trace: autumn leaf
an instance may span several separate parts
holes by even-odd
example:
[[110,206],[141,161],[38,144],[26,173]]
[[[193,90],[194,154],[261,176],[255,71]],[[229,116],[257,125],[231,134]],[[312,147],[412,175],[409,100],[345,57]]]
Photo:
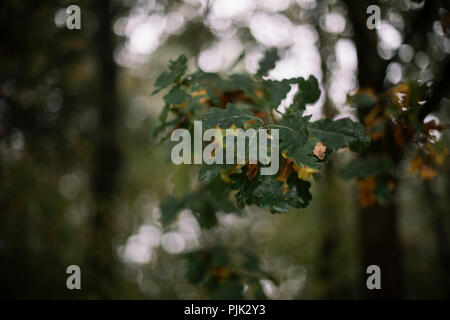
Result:
[[420,178],[424,179],[425,180],[432,180],[437,174],[436,170],[424,163],[422,156],[419,153],[411,162],[410,171],[409,171],[411,175],[417,171]]
[[362,207],[366,208],[370,207],[374,205],[376,200],[375,193],[374,193],[376,185],[376,179],[374,176],[370,176],[365,178],[358,181],[359,200]]
[[376,106],[371,109],[369,113],[364,117],[365,132],[370,135],[372,142],[380,139],[385,135],[384,126],[385,114],[380,106]]
[[192,97],[200,97],[199,101],[201,104],[205,104],[209,101],[208,97],[208,94],[206,89],[203,89],[199,90],[191,92]]
[[327,147],[324,145],[323,145],[321,141],[317,142],[314,148],[313,153],[318,159],[323,160],[325,156]]
[[230,272],[228,268],[222,267],[215,267],[213,270],[213,276],[217,278],[219,283],[222,284],[230,277]]
[[257,174],[258,170],[258,164],[248,164],[248,170],[246,174],[249,180],[253,180]]
[[279,175],[276,180],[283,183],[285,189],[284,192],[285,193],[289,191],[289,188],[287,184],[288,179],[292,171],[292,164],[293,164],[292,160],[286,159],[284,159],[283,167],[282,168]]
[[410,95],[411,89],[408,83],[402,83],[398,85],[391,89],[391,92],[392,98],[396,106],[400,108],[403,112],[405,110],[409,107],[410,101]]
[[396,144],[399,148],[404,148],[407,143],[413,138],[414,134],[414,129],[410,126],[406,126],[406,127],[400,123],[395,125],[394,130],[394,140]]
[[319,170],[305,166],[304,165],[298,166],[295,164],[293,164],[292,167],[293,170],[296,171],[299,179],[303,179],[308,178],[313,174],[319,172]]
[[449,36],[450,34],[450,12],[446,12],[442,15],[441,20],[441,24],[444,31],[447,36]]
[[436,164],[441,165],[443,164],[449,152],[447,146],[441,140],[433,143],[429,142],[428,141],[425,145],[425,149],[429,152],[429,156]]

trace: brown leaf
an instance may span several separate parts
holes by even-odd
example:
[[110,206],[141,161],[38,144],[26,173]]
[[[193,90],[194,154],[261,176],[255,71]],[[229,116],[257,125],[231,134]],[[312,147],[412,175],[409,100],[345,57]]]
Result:
[[225,109],[227,104],[230,103],[240,102],[253,103],[253,101],[241,90],[233,90],[231,91],[226,91],[220,94],[219,98],[221,103],[221,109]]
[[276,180],[282,182],[287,182],[287,181],[292,170],[292,160],[288,159],[284,159],[283,166],[281,169],[280,173]]
[[280,182],[283,182],[284,186],[284,192],[282,193],[286,193],[289,192],[289,188],[287,184],[287,181],[292,171],[292,167],[293,163],[292,160],[288,159],[284,159],[284,164],[281,170],[279,175],[276,180]]
[[450,12],[447,12],[443,14],[441,18],[441,24],[444,31],[447,36],[450,36]]
[[326,152],[326,146],[322,144],[322,142],[318,141],[320,142],[317,142],[314,148],[313,153],[318,159],[323,160],[325,156]]
[[258,164],[248,164],[248,170],[246,174],[249,180],[253,180],[256,175],[258,171]]
[[222,284],[226,282],[226,281],[230,276],[230,272],[228,268],[222,267],[215,267],[213,270],[213,276],[218,279],[218,282]]
[[404,111],[405,110],[409,107],[410,99],[410,94],[411,90],[409,84],[405,83],[401,83],[394,87],[391,91],[392,97],[395,104],[399,109]]
[[396,144],[399,148],[403,148],[412,139],[414,135],[414,128],[410,126],[405,127],[401,124],[397,124],[394,128],[394,140]]

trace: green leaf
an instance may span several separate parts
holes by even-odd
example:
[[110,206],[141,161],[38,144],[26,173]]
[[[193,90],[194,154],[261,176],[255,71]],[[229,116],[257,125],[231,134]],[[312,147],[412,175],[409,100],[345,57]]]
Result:
[[230,128],[234,125],[238,128],[245,129],[245,123],[250,121],[255,120],[260,123],[263,123],[263,121],[252,113],[248,111],[242,110],[237,108],[232,104],[228,104],[226,109],[220,109],[215,107],[211,108],[203,115],[202,120],[202,124],[206,129],[219,127],[221,129],[226,129]]
[[208,86],[205,87],[207,94],[211,100],[214,105],[218,107],[220,107],[220,105],[221,103],[219,98],[212,88]]
[[270,70],[274,68],[276,63],[280,58],[279,56],[276,48],[272,48],[274,49],[267,50],[263,58],[260,62],[259,64],[259,68],[257,72],[257,75],[262,76],[266,76]]
[[199,181],[204,180],[208,180],[217,176],[222,170],[227,170],[229,169],[234,165],[230,164],[203,164],[203,165],[200,170],[198,175],[198,179]]
[[318,139],[329,149],[334,151],[343,148],[348,147],[354,151],[361,151],[368,147],[370,140],[369,136],[364,133],[364,126],[359,123],[355,122],[348,118],[344,118],[335,121],[328,119],[319,120],[310,124],[309,131],[312,136]]
[[292,175],[288,181],[288,185],[290,189],[291,203],[296,208],[303,208],[307,207],[312,199],[312,195],[309,190],[311,186],[310,182],[302,179],[298,179]]
[[395,164],[389,159],[384,157],[378,156],[372,156],[364,159],[358,158],[354,159],[347,163],[341,170],[341,175],[345,178],[351,178],[355,177],[359,178],[363,178],[371,176],[379,176],[385,174],[389,174],[393,176],[397,176],[397,170]]
[[357,94],[349,97],[348,101],[356,106],[356,107],[361,108],[371,108],[375,106],[377,101],[376,102],[375,97],[374,97],[368,94],[363,93],[359,93]]
[[318,81],[314,76],[310,76],[306,81],[303,77],[299,78],[297,83],[298,85],[298,91],[294,97],[292,108],[294,112],[299,112],[303,113],[306,109],[306,105],[315,103],[319,98],[321,93],[319,87]]
[[237,207],[241,209],[248,205],[252,205],[254,202],[254,192],[260,183],[260,181],[256,176],[254,180],[249,180],[246,176],[244,171],[243,173],[230,175],[230,178],[232,181],[231,185],[229,185],[229,189],[233,191],[238,189],[238,191],[235,195],[235,199]]
[[180,55],[177,60],[173,61],[171,60],[169,64],[169,68],[170,72],[166,71],[162,72],[155,81],[155,85],[156,89],[152,93],[152,95],[157,93],[171,84],[179,81],[186,71],[187,67],[187,57],[184,55]]
[[264,176],[263,180],[259,186],[255,190],[255,196],[257,196],[259,200],[259,205],[262,207],[268,207],[272,213],[283,213],[288,211],[290,207],[290,202],[289,204],[290,197],[289,193],[284,193],[285,188],[281,182],[275,180],[274,176]]
[[185,103],[190,97],[190,95],[184,90],[179,87],[175,86],[163,97],[164,101],[169,105],[177,105]]
[[285,114],[281,121],[275,123],[269,124],[270,129],[279,129],[280,149],[279,147],[281,153],[285,154],[285,156],[289,158],[304,146],[308,139],[309,135],[307,127],[308,125],[306,118],[300,116],[300,114]]
[[164,228],[165,227],[167,226],[175,220],[177,216],[179,211],[181,210],[183,205],[183,201],[173,196],[168,196],[165,200],[160,206],[161,214],[160,221]]
[[297,166],[301,166],[303,165],[312,169],[320,169],[320,163],[318,158],[313,155],[313,151],[316,144],[319,140],[313,137],[309,137],[306,143],[302,147],[295,150],[295,152],[286,152],[284,155],[285,157],[294,161]]
[[158,119],[163,123],[167,120],[168,112],[169,114],[170,109],[169,105],[166,104],[160,114]]
[[282,100],[286,98],[287,93],[291,90],[291,80],[273,81],[275,80],[264,80],[263,84],[265,88],[268,93],[268,100],[271,105],[275,107],[275,108],[279,106]]
[[242,90],[248,94],[246,95],[248,95],[254,99],[258,99],[258,97],[254,93],[256,89],[260,88],[260,83],[257,82],[252,78],[246,75],[235,74],[231,74],[229,78],[230,78],[230,83],[235,87],[234,90]]

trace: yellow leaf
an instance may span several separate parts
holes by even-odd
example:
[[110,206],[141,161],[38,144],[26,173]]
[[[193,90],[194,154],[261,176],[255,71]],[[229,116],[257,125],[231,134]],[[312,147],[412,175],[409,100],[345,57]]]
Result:
[[395,103],[402,111],[404,111],[409,107],[410,97],[410,88],[409,84],[405,83],[401,83],[392,89],[392,96]]
[[409,171],[411,175],[412,174],[416,171],[418,172],[419,177],[426,180],[430,180],[434,178],[437,174],[437,171],[432,168],[424,163],[422,158],[421,155],[417,155],[411,162],[411,166]]
[[367,208],[373,206],[375,203],[376,198],[374,192],[376,184],[376,178],[372,176],[368,177],[358,181],[359,200],[361,205],[363,208]]
[[384,130],[380,130],[376,127],[383,121],[385,116],[381,107],[377,105],[367,114],[364,119],[364,123],[366,128],[366,133],[370,134],[372,140],[375,141],[381,139],[384,135],[385,134]]
[[174,108],[185,108],[187,106],[188,102],[187,100],[186,102],[182,104],[174,105]]
[[308,178],[312,175],[311,174],[319,172],[319,170],[308,167],[303,165],[299,166],[293,164],[292,167],[293,170],[297,172],[299,180],[300,179]]
[[206,95],[206,91],[207,90],[203,89],[201,90],[200,90],[192,92],[192,95],[193,97],[202,95]]

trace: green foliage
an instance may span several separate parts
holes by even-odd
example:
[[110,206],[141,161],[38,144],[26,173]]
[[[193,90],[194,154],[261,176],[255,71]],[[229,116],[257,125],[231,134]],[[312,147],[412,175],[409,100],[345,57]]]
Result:
[[352,151],[360,152],[369,146],[370,140],[364,131],[364,127],[360,124],[355,122],[348,118],[346,118],[337,120],[325,119],[317,121],[311,124],[309,129],[312,135],[318,139],[330,149],[335,151],[342,148],[349,147]]
[[173,87],[168,94],[166,94],[163,98],[167,105],[174,104],[172,105],[182,104],[186,102],[190,97],[190,95],[184,90],[178,87]]
[[214,107],[205,112],[202,118],[202,123],[205,129],[214,128],[226,129],[234,127],[244,129],[246,122],[254,120],[261,123],[264,122],[249,111],[237,109],[235,105],[229,103],[226,108],[227,109],[222,109]]
[[276,63],[279,59],[280,58],[276,49],[274,47],[273,49],[266,51],[266,52],[263,58],[260,62],[260,65],[258,70],[257,73],[259,76],[266,76],[270,70],[274,68]]
[[161,222],[163,226],[167,226],[173,222],[181,210],[187,209],[192,211],[200,226],[207,229],[217,225],[217,221],[216,212],[232,213],[239,214],[240,210],[236,208],[223,191],[226,189],[226,184],[219,179],[213,179],[199,188],[200,189],[185,193],[181,199],[171,195],[160,204],[161,216]]
[[350,102],[355,105],[359,108],[365,108],[369,109],[374,107],[375,106],[377,101],[374,97],[369,94],[361,92],[355,95],[348,97],[349,102]]
[[395,164],[389,159],[385,157],[377,156],[373,156],[366,158],[358,158],[354,159],[348,163],[341,170],[341,175],[346,178],[364,178],[372,176],[379,176],[385,174],[389,174],[393,176],[397,176],[397,170]]
[[[206,298],[213,299],[267,299],[262,288],[259,279],[269,279],[275,281],[272,276],[263,270],[260,266],[259,259],[249,251],[239,248],[231,250],[228,248],[220,246],[215,246],[189,252],[182,255],[187,262],[187,277],[191,283],[198,285],[204,288],[206,293]],[[244,285],[247,289],[244,296]]]
[[155,83],[156,90],[154,90],[152,94],[155,94],[167,87],[171,84],[179,81],[181,77],[185,72],[187,68],[187,58],[185,55],[181,55],[178,59],[174,61],[170,61],[169,72],[165,71],[159,75]]
[[[204,128],[218,128],[223,132],[229,128],[264,128],[269,130],[278,129],[279,134],[282,169],[275,176],[260,176],[260,169],[264,164],[204,164],[199,172],[198,181],[207,182],[222,181],[223,190],[216,190],[211,195],[211,189],[200,186],[198,191],[188,194],[182,199],[171,199],[162,205],[162,221],[166,225],[173,221],[179,211],[184,208],[188,208],[200,215],[199,224],[209,227],[215,225],[214,214],[208,214],[207,210],[231,212],[220,206],[225,202],[216,202],[217,194],[224,195],[233,192],[238,209],[252,204],[265,208],[269,208],[272,213],[286,212],[292,207],[300,208],[308,205],[311,200],[309,189],[311,184],[304,179],[318,174],[322,163],[327,161],[331,153],[345,147],[359,152],[369,145],[370,141],[362,125],[347,118],[338,120],[326,119],[310,122],[310,116],[302,116],[307,105],[315,103],[321,97],[317,79],[311,75],[307,80],[300,78],[280,81],[268,80],[261,80],[259,76],[264,75],[273,67],[278,56],[275,50],[270,50],[262,60],[257,76],[233,75],[223,79],[216,74],[210,74],[199,71],[184,76],[186,60],[183,56],[169,65],[170,72],[164,72],[159,76],[155,86],[161,88],[168,83],[159,79],[169,79],[173,86],[164,99],[167,104],[162,113],[160,126],[191,128],[194,120],[201,120]],[[280,116],[278,109],[279,104],[290,90],[292,85],[297,86],[298,90],[290,107]],[[195,107],[189,107],[196,98]],[[172,119],[168,121],[167,111]]]
[[306,104],[310,104],[314,103],[319,99],[320,95],[320,91],[316,77],[310,76],[307,81],[303,78],[298,78],[298,91],[294,98],[293,106],[292,107],[294,111],[299,111],[303,112],[305,110]]
[[[255,190],[255,194],[259,202],[259,206],[266,208],[267,206],[272,213],[280,213],[287,212],[290,207],[302,208],[307,206],[312,198],[311,193],[308,191],[311,185],[310,182],[300,179],[290,179],[288,184],[289,188],[287,190],[283,183],[278,181],[271,176],[264,176],[261,182]],[[288,192],[284,191],[288,190]]]

